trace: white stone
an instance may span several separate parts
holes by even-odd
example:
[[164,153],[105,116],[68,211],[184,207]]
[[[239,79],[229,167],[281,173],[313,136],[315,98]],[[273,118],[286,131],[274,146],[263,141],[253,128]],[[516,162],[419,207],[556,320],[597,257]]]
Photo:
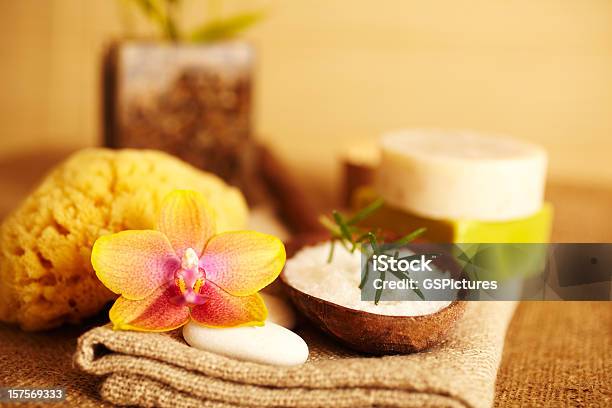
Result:
[[467,132],[415,131],[390,132],[381,138],[381,159],[376,178],[376,187],[380,195],[391,205],[425,217],[437,219],[470,219],[488,221],[503,221],[527,217],[539,211],[542,205],[548,156],[542,147],[518,140],[488,136]]
[[183,327],[183,336],[186,342],[191,346],[198,349],[223,355],[231,358],[258,363],[283,366],[292,366],[302,364],[307,360],[309,352],[307,345],[301,337],[284,327],[268,321],[264,326],[228,328],[210,328],[202,326],[192,321]]
[[268,311],[268,316],[267,321],[274,323],[289,329],[295,328],[296,324],[296,316],[292,306],[281,298],[261,291],[260,294],[263,298]]

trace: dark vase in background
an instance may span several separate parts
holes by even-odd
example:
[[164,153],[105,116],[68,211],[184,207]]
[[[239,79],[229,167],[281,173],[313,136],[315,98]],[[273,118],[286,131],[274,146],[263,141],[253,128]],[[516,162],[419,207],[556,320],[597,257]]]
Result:
[[103,66],[103,92],[104,144],[109,147],[121,148],[125,147],[158,149],[172,154],[200,168],[217,174],[229,182],[238,185],[243,185],[252,160],[251,133],[253,50],[248,44],[240,42],[225,42],[208,45],[150,42],[120,42],[111,45],[105,56]]

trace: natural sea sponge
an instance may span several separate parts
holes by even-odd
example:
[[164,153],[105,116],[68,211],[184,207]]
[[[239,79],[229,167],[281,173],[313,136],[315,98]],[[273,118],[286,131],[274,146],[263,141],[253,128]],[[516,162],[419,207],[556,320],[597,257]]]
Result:
[[117,297],[98,281],[90,262],[91,249],[94,242],[99,236],[128,229],[150,229],[155,227],[155,220],[161,202],[166,194],[175,189],[189,189],[199,191],[206,197],[217,216],[217,231],[244,229],[249,212],[240,190],[228,186],[216,176],[202,172],[171,156],[157,151],[89,149],[76,153],[52,171],[18,209],[6,219],[0,228],[0,320],[19,324],[24,330],[37,330],[55,327],[67,322],[75,323],[100,311],[104,304]]

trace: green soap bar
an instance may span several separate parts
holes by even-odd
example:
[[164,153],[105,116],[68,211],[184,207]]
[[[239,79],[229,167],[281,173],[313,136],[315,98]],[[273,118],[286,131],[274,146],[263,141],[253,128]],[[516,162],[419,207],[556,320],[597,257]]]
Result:
[[[395,232],[401,236],[419,228],[425,227],[426,231],[422,237],[429,242],[452,243],[545,243],[549,242],[552,224],[553,210],[552,205],[545,202],[540,211],[529,217],[510,221],[496,222],[469,220],[435,220],[411,214],[386,204],[364,221],[364,226],[376,227]],[[354,209],[362,208],[376,199],[378,195],[370,188],[366,187],[357,190],[353,199]]]
[[[363,226],[371,228],[379,228],[397,233],[402,236],[418,228],[426,227],[426,232],[422,235],[422,239],[429,242],[458,244],[455,249],[458,253],[463,252],[468,259],[463,264],[464,270],[480,271],[474,278],[504,280],[534,275],[542,271],[545,264],[546,245],[549,241],[552,224],[553,209],[551,204],[545,203],[539,212],[526,218],[502,222],[487,222],[472,220],[435,220],[414,215],[387,205],[386,204],[365,220]],[[369,188],[362,188],[356,192],[354,199],[355,208],[362,208],[377,198],[376,192]],[[518,244],[501,246],[489,245],[473,245],[493,243]],[[544,245],[517,245],[523,243],[529,244],[540,243]]]

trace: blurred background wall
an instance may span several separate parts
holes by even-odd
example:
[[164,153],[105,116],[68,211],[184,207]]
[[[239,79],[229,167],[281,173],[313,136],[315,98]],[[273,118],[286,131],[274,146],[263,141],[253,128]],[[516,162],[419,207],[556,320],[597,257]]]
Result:
[[[331,197],[338,168],[336,159],[347,145],[375,139],[382,131],[402,127],[466,128],[515,136],[543,144],[551,155],[551,177],[559,181],[612,186],[612,0],[423,0],[313,0],[273,1],[267,1],[268,18],[245,36],[258,47],[258,72],[256,78],[256,126],[258,137],[270,143],[291,166],[312,193]],[[128,18],[114,0],[0,0],[0,158],[24,151],[92,145],[99,143],[99,59],[106,43],[124,33],[149,35],[142,22]],[[205,12],[197,1],[186,1],[185,18],[196,20]],[[230,0],[224,3],[224,8],[248,9],[254,2]]]

